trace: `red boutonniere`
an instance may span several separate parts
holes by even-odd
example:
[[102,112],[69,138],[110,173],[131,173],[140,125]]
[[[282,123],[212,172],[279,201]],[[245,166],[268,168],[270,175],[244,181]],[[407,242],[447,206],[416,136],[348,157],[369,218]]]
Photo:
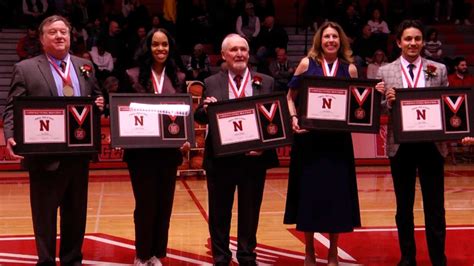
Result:
[[81,74],[86,78],[89,78],[92,72],[92,66],[88,64],[85,64],[81,66],[80,69]]
[[425,71],[424,69],[425,74],[425,78],[427,79],[432,78],[437,76],[437,71],[436,73],[437,67],[431,64],[428,64],[426,67]]
[[256,77],[255,75],[252,79],[252,87],[256,89],[259,89],[261,87],[262,83],[262,77],[256,75]]

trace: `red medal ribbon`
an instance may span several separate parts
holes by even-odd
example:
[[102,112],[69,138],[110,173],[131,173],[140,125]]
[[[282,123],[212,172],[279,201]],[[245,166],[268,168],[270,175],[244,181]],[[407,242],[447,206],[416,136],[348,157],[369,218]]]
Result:
[[354,87],[351,90],[354,96],[360,107],[361,107],[367,98],[370,93],[371,89],[369,88],[365,88],[362,94],[362,96],[359,92],[358,88]]
[[263,104],[258,104],[258,107],[259,109],[267,119],[270,123],[272,122],[275,116],[277,109],[278,102],[276,101],[274,102],[273,102],[270,108],[270,110],[267,110]]
[[70,106],[69,109],[73,115],[73,116],[78,123],[79,126],[82,126],[91,108],[89,105],[85,105],[81,113],[78,112],[75,106]]
[[338,59],[335,60],[331,69],[330,71],[329,66],[326,60],[323,57],[323,64],[322,68],[324,76],[332,77],[336,76],[339,65]]
[[453,113],[454,114],[456,114],[459,110],[459,109],[463,102],[465,98],[465,96],[463,95],[459,95],[457,98],[455,103],[454,104],[449,96],[443,96],[444,100],[450,109]]
[[411,78],[409,78],[403,66],[404,65],[401,65],[401,69],[404,77],[407,83],[409,88],[416,88],[419,80],[420,75],[422,68],[422,63],[420,63],[420,64],[417,75],[416,76],[414,83],[411,82]]
[[71,62],[69,57],[66,61],[66,67],[64,71],[64,72],[58,67],[56,63],[51,59],[49,55],[47,55],[47,58],[49,62],[53,67],[63,81],[63,85],[68,85],[72,87],[72,83],[70,75],[70,68]]
[[231,77],[230,71],[228,74],[229,86],[230,86],[235,98],[240,98],[245,97],[245,89],[250,78],[250,70],[249,72],[247,68],[246,71],[244,75],[244,82],[242,83],[240,88],[235,88],[237,87],[234,80]]

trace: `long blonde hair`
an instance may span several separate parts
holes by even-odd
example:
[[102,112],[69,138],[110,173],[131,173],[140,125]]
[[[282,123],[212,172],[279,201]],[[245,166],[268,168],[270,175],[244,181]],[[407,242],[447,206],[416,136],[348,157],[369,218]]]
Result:
[[348,63],[353,63],[352,50],[351,50],[347,35],[344,32],[342,28],[338,23],[330,21],[326,21],[328,22],[323,23],[316,33],[313,38],[313,43],[308,53],[308,57],[309,57],[316,61],[321,62],[323,59],[323,55],[324,53],[321,44],[322,35],[324,30],[329,27],[334,29],[338,32],[340,41],[340,46],[338,52],[338,58],[339,58]]

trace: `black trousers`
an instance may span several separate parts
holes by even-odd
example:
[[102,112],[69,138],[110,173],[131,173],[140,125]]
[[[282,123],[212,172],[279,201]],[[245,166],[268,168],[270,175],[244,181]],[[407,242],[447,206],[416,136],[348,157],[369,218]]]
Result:
[[89,168],[89,157],[68,157],[62,158],[59,162],[59,167],[54,170],[45,170],[42,165],[34,164],[28,166],[30,181],[30,194],[32,214],[38,260],[38,265],[55,265],[57,225],[57,218],[58,206],[60,210],[60,250],[59,254],[61,265],[81,265],[82,257],[81,251],[85,232],[87,208],[88,176]]
[[147,260],[154,256],[161,258],[166,256],[168,240],[168,234],[175,190],[177,166],[173,164],[160,167],[156,162],[141,160],[141,157],[127,160],[135,201],[134,221],[135,227],[135,238],[136,256],[141,260]]
[[420,182],[422,195],[426,230],[426,236],[430,258],[433,265],[446,265],[445,247],[446,229],[444,199],[444,160],[437,149],[434,143],[415,143],[413,144],[401,144],[397,153],[394,157],[390,158],[391,170],[397,203],[396,222],[398,230],[399,242],[402,258],[411,261],[415,261],[416,249],[414,231],[414,216],[413,214],[417,169]]
[[242,168],[222,169],[207,171],[207,182],[209,202],[209,228],[211,239],[213,257],[215,264],[228,263],[232,260],[232,256],[229,246],[229,239],[235,190],[237,189],[238,193],[238,229],[237,236],[238,240],[237,253],[237,258],[240,264],[250,264],[256,261],[256,254],[254,251],[257,244],[256,236],[265,181],[266,169],[247,167],[244,165],[239,165]]

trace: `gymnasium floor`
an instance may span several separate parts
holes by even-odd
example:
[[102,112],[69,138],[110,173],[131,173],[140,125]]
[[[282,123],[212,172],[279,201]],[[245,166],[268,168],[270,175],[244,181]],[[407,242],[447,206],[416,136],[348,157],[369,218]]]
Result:
[[[127,170],[93,170],[90,177],[87,234],[84,246],[84,264],[97,265],[130,265],[134,258],[134,236],[133,215],[134,201]],[[357,172],[362,222],[363,227],[352,233],[340,235],[339,265],[395,265],[399,258],[397,236],[394,219],[395,201],[392,183],[388,167],[358,167]],[[164,265],[211,265],[207,215],[207,193],[205,179],[197,177],[186,177],[177,179],[177,184],[170,233],[168,258],[164,260]],[[303,265],[304,255],[303,235],[295,230],[294,226],[282,224],[286,197],[287,177],[287,168],[273,169],[268,173],[261,212],[258,236],[258,257],[259,265]],[[35,264],[35,252],[30,210],[28,178],[24,172],[5,172],[0,172],[0,265],[16,265]],[[445,193],[448,230],[447,231],[447,253],[449,265],[474,265],[474,167],[469,164],[446,165]],[[418,265],[430,265],[428,257],[424,233],[421,194],[418,186],[415,205],[415,215]],[[316,244],[317,260],[322,266],[326,262],[328,239],[325,234],[315,234]],[[236,220],[234,216],[231,232],[232,250],[236,250]]]

